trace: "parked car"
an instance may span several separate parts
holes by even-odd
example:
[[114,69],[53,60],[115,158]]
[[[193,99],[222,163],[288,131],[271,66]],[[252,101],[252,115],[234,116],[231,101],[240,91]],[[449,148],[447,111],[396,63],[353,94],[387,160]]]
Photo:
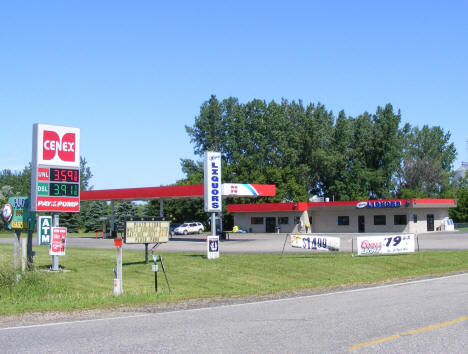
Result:
[[181,234],[185,235],[190,234],[194,234],[198,233],[199,234],[203,233],[204,229],[204,227],[202,223],[198,222],[187,222],[175,228],[174,231],[175,234]]
[[175,232],[174,230],[182,224],[176,223],[171,223],[169,227],[169,235],[172,236],[176,233]]

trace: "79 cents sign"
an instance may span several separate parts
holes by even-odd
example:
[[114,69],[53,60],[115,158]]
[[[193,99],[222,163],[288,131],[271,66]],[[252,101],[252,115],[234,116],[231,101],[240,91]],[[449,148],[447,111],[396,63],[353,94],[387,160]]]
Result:
[[32,165],[31,188],[31,196],[32,200],[31,207],[33,211],[66,212],[79,212],[80,206],[80,132],[79,128],[38,124],[34,124],[33,129],[33,148]]

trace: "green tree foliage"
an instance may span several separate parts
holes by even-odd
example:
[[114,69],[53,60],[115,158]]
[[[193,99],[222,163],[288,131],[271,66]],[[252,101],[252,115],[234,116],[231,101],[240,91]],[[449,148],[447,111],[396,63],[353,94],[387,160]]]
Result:
[[125,222],[128,217],[133,217],[137,216],[137,209],[133,204],[131,201],[121,201],[116,205],[115,210],[115,225],[116,231],[121,232],[123,232],[125,227]]
[[405,131],[403,138],[404,149],[402,159],[401,167],[397,174],[400,193],[402,197],[436,197],[445,194],[451,187],[450,183],[451,171],[456,155],[456,150],[454,144],[450,142],[451,133],[445,133],[442,128],[437,126],[431,128],[426,125],[421,129],[417,127],[410,128],[408,124],[403,130]]
[[[195,146],[195,153],[201,156],[205,150],[220,151],[223,157],[223,178],[224,182],[275,184],[277,188],[277,196],[267,201],[291,200],[300,201],[305,200],[312,195],[327,196],[337,200],[380,198],[390,197],[395,188],[393,178],[402,158],[402,136],[399,126],[401,117],[399,113],[394,113],[392,106],[378,107],[375,114],[364,113],[355,118],[346,116],[345,112],[340,112],[337,118],[322,103],[305,105],[301,102],[289,102],[283,99],[281,103],[253,100],[243,105],[235,98],[230,98],[220,101],[212,95],[209,100],[202,105],[193,126],[186,126],[186,130]],[[186,168],[188,179],[194,174],[202,179],[202,168],[194,169],[197,163],[184,161],[182,168]],[[242,202],[250,202],[244,198]]]
[[108,217],[108,209],[107,205],[105,201],[91,201],[87,202],[81,202],[81,208],[80,215],[82,222],[84,232],[94,232],[99,231],[103,229],[103,221],[99,219],[102,217]]
[[457,207],[449,209],[449,214],[452,219],[456,222],[468,222],[468,174],[465,177],[456,182],[458,187],[455,196],[457,200]]

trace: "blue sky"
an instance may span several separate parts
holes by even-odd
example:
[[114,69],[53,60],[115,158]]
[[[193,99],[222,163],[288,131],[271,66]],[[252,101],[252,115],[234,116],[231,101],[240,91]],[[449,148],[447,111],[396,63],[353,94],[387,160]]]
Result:
[[455,168],[463,161],[468,161],[467,129],[468,75],[468,1],[394,1],[385,3],[376,1],[289,1],[285,2],[257,1],[162,2],[157,1],[5,1],[0,3],[0,108],[2,152],[0,156],[0,169],[21,169],[31,161],[32,123],[55,124],[81,128],[81,155],[86,158],[94,176],[91,182],[95,189],[155,186],[170,184],[183,177],[180,167],[180,158],[196,158],[184,125],[192,125],[202,103],[214,93],[220,100],[233,95],[243,103],[256,98],[268,100],[303,100],[304,104],[320,102],[337,114],[342,109],[352,117],[388,103],[401,110],[403,123],[408,122],[413,126],[438,125],[451,133],[458,152]]

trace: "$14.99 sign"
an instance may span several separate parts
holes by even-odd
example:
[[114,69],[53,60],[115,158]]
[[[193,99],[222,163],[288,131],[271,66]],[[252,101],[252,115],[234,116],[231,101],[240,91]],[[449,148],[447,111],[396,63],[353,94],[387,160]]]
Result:
[[338,251],[340,247],[340,238],[338,237],[323,236],[313,235],[294,235],[294,234],[290,236],[291,238],[291,246],[294,247],[326,252],[329,251]]

